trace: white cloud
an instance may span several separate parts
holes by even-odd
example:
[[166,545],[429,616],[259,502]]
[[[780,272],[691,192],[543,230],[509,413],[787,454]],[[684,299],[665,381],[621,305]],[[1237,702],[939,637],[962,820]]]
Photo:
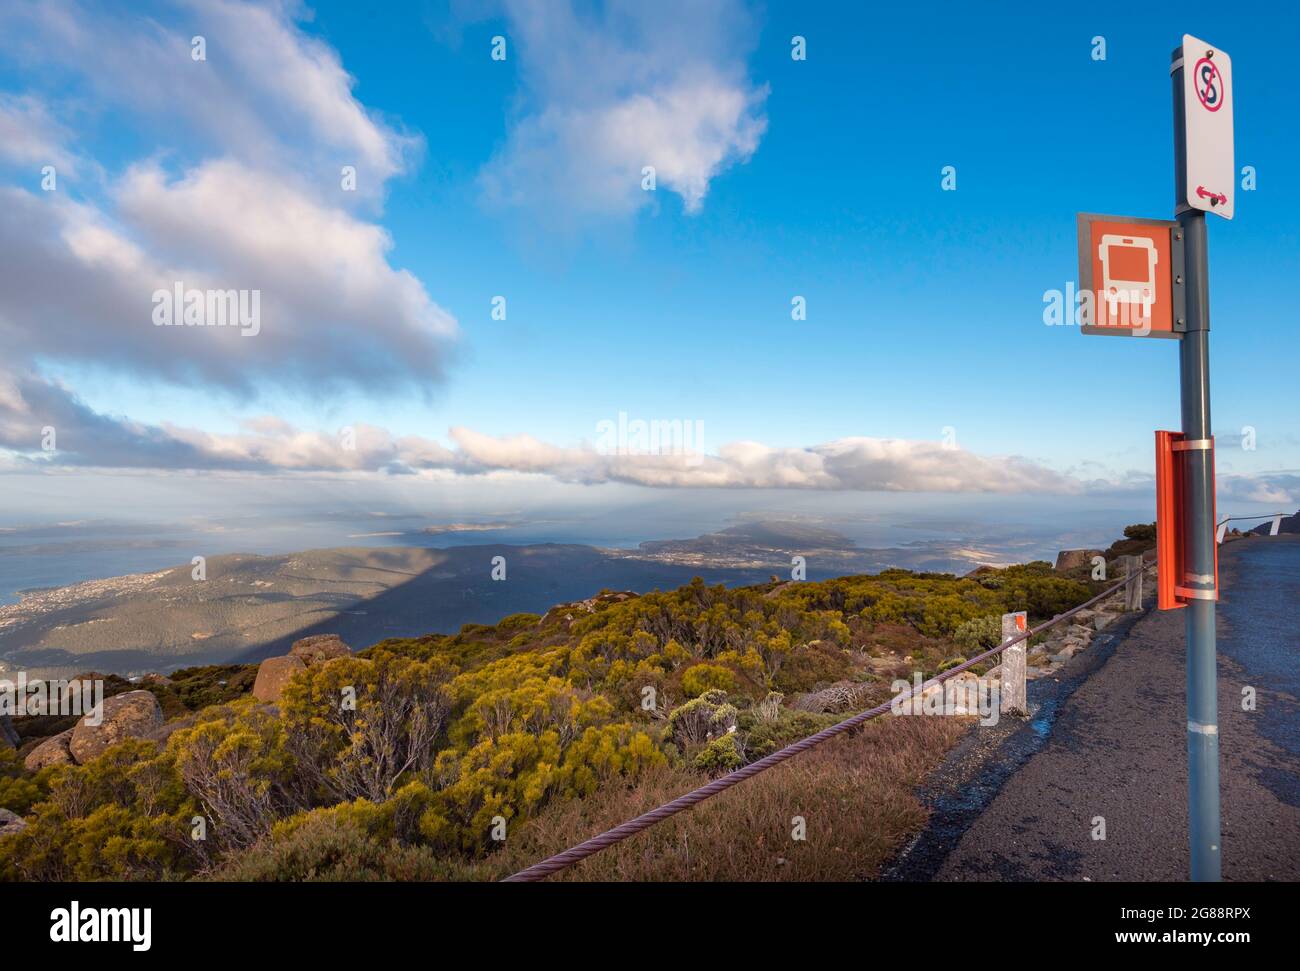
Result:
[[[151,16],[56,0],[44,3],[14,3],[0,7],[0,47],[29,68],[28,75],[52,73],[77,78],[89,102],[124,107],[138,124],[164,136],[174,148],[180,134],[211,152],[236,157],[250,166],[280,165],[285,171],[322,170],[321,185],[338,185],[339,166],[349,164],[359,167],[358,196],[378,195],[385,181],[402,171],[421,146],[421,139],[391,127],[352,97],[353,81],[333,49],[302,32],[293,21],[306,13],[298,4],[235,2],[231,0],[190,0]],[[206,42],[206,61],[191,59],[191,37],[202,34]]]
[[[777,448],[751,441],[728,443],[712,454],[610,454],[589,446],[561,447],[524,434],[495,437],[460,425],[449,430],[450,446],[420,435],[400,436],[367,423],[329,432],[301,429],[274,415],[246,419],[236,433],[215,433],[170,423],[152,426],[94,412],[65,387],[30,373],[0,371],[0,454],[13,450],[3,466],[11,471],[64,468],[192,470],[227,470],[292,476],[300,473],[425,474],[444,476],[511,476],[590,485],[613,483],[665,489],[775,489],[891,493],[977,493],[1019,495],[1150,495],[1151,478],[1144,476],[1107,480],[1066,475],[1022,457],[981,455],[929,441],[851,437],[805,448]],[[1250,475],[1222,475],[1219,481],[1220,511],[1230,501],[1276,504],[1280,512],[1292,511],[1300,496],[1300,476],[1288,471]],[[39,450],[43,426],[56,427],[58,452],[50,455]]]
[[[1276,504],[1278,512],[1292,512],[1300,500],[1300,474],[1293,472],[1267,472],[1254,475],[1218,475],[1219,500],[1240,500],[1246,502]],[[1219,517],[1229,514],[1232,510],[1225,510],[1220,507]]]
[[53,118],[45,104],[39,99],[30,95],[17,96],[0,93],[0,159],[32,167],[34,177],[39,166],[54,165],[57,171],[66,175],[75,173],[79,167],[73,153],[66,147],[71,136],[67,129]]
[[483,171],[482,180],[488,200],[504,206],[540,209],[549,216],[586,217],[629,214],[652,199],[641,187],[643,167],[654,166],[658,186],[679,194],[688,213],[699,211],[712,180],[727,167],[750,159],[767,126],[761,109],[768,90],[748,80],[743,60],[753,29],[742,6],[733,0],[648,5],[613,1],[594,11],[558,0],[554,3],[507,2],[510,41],[520,64],[525,110],[511,130],[505,146]]
[[[15,189],[0,189],[0,248],[15,256],[0,265],[0,334],[21,359],[39,356],[116,368],[173,381],[199,381],[250,394],[264,378],[279,386],[322,392],[349,386],[374,390],[422,387],[439,377],[456,325],[409,272],[391,267],[385,258],[392,243],[384,229],[327,206],[267,173],[250,170],[232,159],[206,163],[171,183],[154,167],[133,168],[115,188],[115,220],[92,207]],[[204,327],[158,328],[151,323],[152,294],[179,282],[187,288],[261,291],[261,333],[249,340],[235,328]]]
[[[42,363],[85,365],[131,377],[212,386],[250,395],[266,387],[321,396],[350,387],[381,395],[427,387],[441,378],[457,326],[413,274],[388,262],[393,243],[383,226],[354,214],[358,195],[377,203],[386,180],[401,171],[417,141],[385,124],[358,102],[336,52],[297,28],[297,5],[197,0],[150,15],[57,2],[0,7],[0,50],[18,61],[32,85],[53,85],[51,93],[0,96],[0,153],[24,165],[39,161],[95,171],[95,186],[60,181],[60,192],[0,187],[0,331],[10,369],[32,373]],[[250,341],[236,328],[154,328],[151,319],[153,293],[182,283],[186,289],[260,291],[261,332]],[[92,132],[106,110],[132,135],[165,147],[112,178],[65,147],[72,130]],[[338,182],[342,164],[357,166],[359,192],[344,192]],[[192,34],[205,36],[207,61],[195,62],[189,54]]]
[[[508,473],[544,476],[561,482],[595,484],[612,482],[662,488],[772,488],[896,492],[1070,493],[1080,491],[1080,482],[1023,459],[986,457],[932,442],[851,438],[809,448],[772,448],[752,441],[725,445],[715,454],[607,454],[590,447],[559,447],[526,435],[495,437],[464,427],[451,428],[452,449],[424,436],[398,437],[381,428],[358,424],[348,436],[300,429],[271,416],[245,421],[237,434],[219,434],[168,424],[155,428],[94,413],[66,389],[32,375],[19,376],[0,397],[0,447],[27,453],[33,462],[49,465],[189,469],[227,469],[286,473],[309,471],[390,472],[444,471],[469,475]],[[50,456],[36,452],[43,424],[56,426],[60,453]]]

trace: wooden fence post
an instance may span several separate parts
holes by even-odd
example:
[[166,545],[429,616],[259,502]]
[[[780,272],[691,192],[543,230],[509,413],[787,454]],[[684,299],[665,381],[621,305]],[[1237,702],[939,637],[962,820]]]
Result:
[[[1027,643],[1022,641],[1002,651],[1000,695],[1000,713],[1021,716],[1028,716],[1027,691]],[[1002,643],[1027,630],[1027,611],[1002,614]]]
[[1124,556],[1125,577],[1129,579],[1125,587],[1125,611],[1139,611],[1142,607],[1143,587],[1143,556]]

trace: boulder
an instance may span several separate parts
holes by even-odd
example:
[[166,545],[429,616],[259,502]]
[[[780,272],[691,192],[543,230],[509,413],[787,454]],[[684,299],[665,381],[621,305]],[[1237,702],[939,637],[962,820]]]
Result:
[[20,737],[17,733],[13,726],[11,717],[7,714],[0,714],[0,748],[17,748],[21,741]]
[[88,724],[89,715],[82,717],[72,731],[69,749],[74,759],[81,765],[98,756],[110,747],[128,739],[144,737],[163,724],[164,719],[158,701],[150,691],[136,690],[116,695],[103,701],[102,721],[97,725]]
[[144,738],[165,745],[172,734],[179,730],[193,727],[199,717],[199,713],[193,712],[186,715],[171,719],[161,726],[151,731]]
[[352,656],[352,651],[339,636],[331,634],[323,634],[300,639],[292,645],[289,656],[298,658],[308,666],[321,663],[339,657]]
[[140,678],[141,683],[146,684],[162,686],[167,686],[173,683],[171,679],[159,673],[151,672],[144,675]]
[[76,763],[69,748],[74,729],[69,729],[41,742],[28,753],[24,761],[27,770],[34,772],[51,765],[72,764]]
[[279,657],[268,658],[260,664],[252,693],[256,699],[265,703],[277,702],[285,686],[294,674],[307,667],[299,657],[290,655]]
[[1059,552],[1055,566],[1055,571],[1064,572],[1083,566],[1090,566],[1094,556],[1103,555],[1103,551],[1094,549],[1077,549],[1073,550],[1063,550]]
[[0,838],[17,834],[26,828],[27,824],[20,816],[6,809],[0,808]]
[[106,688],[103,677],[88,672],[68,681],[56,700],[63,712],[71,713],[88,711],[97,697],[101,697]]
[[1093,617],[1094,630],[1101,631],[1115,619],[1115,614],[1099,612]]

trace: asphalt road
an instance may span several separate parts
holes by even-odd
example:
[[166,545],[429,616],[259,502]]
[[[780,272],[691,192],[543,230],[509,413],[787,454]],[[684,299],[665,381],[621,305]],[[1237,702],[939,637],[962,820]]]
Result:
[[[1181,611],[1150,611],[1111,640],[1077,656],[1060,674],[1059,684],[1031,684],[1031,701],[1038,709],[1018,730],[969,746],[956,773],[966,780],[935,799],[936,819],[898,865],[893,879],[1158,881],[1187,879],[1188,862],[1184,620]],[[1233,542],[1222,548],[1218,642],[1220,710],[1223,874],[1225,880],[1300,880],[1300,535]],[[951,796],[955,787],[969,796],[1002,775],[973,811]],[[1256,689],[1257,710],[1243,711],[1243,687]],[[1105,819],[1105,839],[1093,839],[1096,816]]]

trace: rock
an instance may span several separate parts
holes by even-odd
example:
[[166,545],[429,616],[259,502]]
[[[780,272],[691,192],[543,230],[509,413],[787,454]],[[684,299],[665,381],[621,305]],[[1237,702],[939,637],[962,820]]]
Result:
[[12,724],[11,718],[7,713],[0,716],[0,748],[17,748],[21,741],[20,737],[17,733]]
[[195,712],[169,720],[164,724],[150,731],[147,735],[143,736],[149,740],[165,745],[172,734],[179,730],[192,727],[198,721],[199,713]]
[[68,729],[60,734],[47,738],[30,751],[25,758],[24,764],[28,771],[35,772],[50,765],[75,764],[75,760],[72,755],[69,746],[74,729]]
[[100,755],[107,749],[128,739],[143,737],[163,724],[164,720],[157,699],[150,691],[136,690],[116,695],[103,701],[102,722],[96,726],[87,723],[91,715],[83,716],[74,728],[69,748],[74,759],[81,765]]
[[300,639],[292,645],[289,656],[296,657],[306,665],[315,665],[334,658],[352,656],[352,651],[339,636],[331,634],[323,634]]
[[1076,549],[1074,550],[1063,550],[1059,552],[1055,566],[1055,571],[1064,572],[1083,566],[1090,566],[1094,556],[1101,556],[1103,551],[1094,549]]
[[307,667],[299,657],[290,655],[279,657],[268,658],[260,664],[252,693],[257,700],[268,703],[278,701],[285,686],[294,674]]
[[150,672],[141,677],[141,683],[146,684],[162,686],[167,686],[173,683],[171,679],[158,673]]
[[1093,618],[1094,630],[1101,631],[1115,619],[1115,615],[1107,613],[1098,612]]
[[21,817],[9,810],[0,808],[0,838],[16,834],[21,832],[26,828],[27,824]]

